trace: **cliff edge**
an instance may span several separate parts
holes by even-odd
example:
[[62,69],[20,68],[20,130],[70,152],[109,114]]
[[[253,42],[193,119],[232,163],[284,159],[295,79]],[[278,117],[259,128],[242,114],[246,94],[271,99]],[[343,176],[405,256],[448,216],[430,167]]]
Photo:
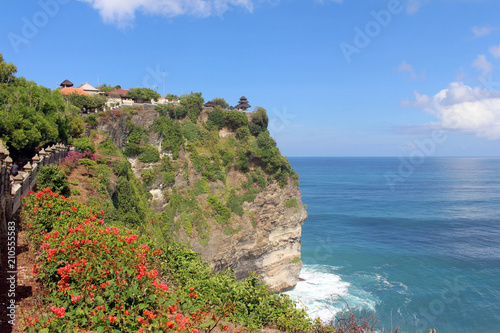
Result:
[[[260,129],[252,125],[259,122],[254,114],[249,115],[235,111],[212,110],[200,112],[195,118],[173,119],[166,113],[138,109],[99,115],[93,129],[106,133],[109,139],[124,152],[136,178],[140,179],[149,194],[149,203],[155,214],[155,234],[164,238],[173,236],[201,254],[217,271],[232,269],[237,278],[245,278],[253,271],[275,291],[289,290],[296,285],[302,265],[300,258],[300,241],[302,225],[308,216],[301,199],[297,176],[276,146],[267,129]],[[213,126],[214,112],[222,114],[225,120],[222,126]],[[258,119],[267,118],[264,110],[260,107]],[[236,116],[239,122],[246,125],[234,126]]]

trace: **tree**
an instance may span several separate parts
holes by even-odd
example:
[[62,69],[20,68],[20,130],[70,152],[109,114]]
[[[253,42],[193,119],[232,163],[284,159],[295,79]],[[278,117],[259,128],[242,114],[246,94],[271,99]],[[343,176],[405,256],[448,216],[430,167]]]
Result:
[[197,93],[187,94],[180,97],[180,101],[181,105],[185,107],[189,110],[201,110],[203,105],[204,105],[204,100],[200,91],[199,93]]
[[121,86],[119,85],[113,86],[115,87],[105,84],[101,84],[103,85],[98,86],[98,89],[103,92],[109,92],[117,89],[121,89]]
[[226,125],[233,130],[235,130],[243,126],[249,125],[248,124],[248,119],[246,115],[239,111],[231,110],[232,111],[227,111],[225,114]]
[[252,113],[249,125],[249,129],[252,135],[257,136],[261,133],[267,130],[269,119],[267,115],[267,111],[263,108],[258,106],[256,111]]
[[176,95],[174,94],[170,94],[170,93],[166,95],[165,99],[169,100],[170,101],[178,100],[180,98]]
[[55,165],[44,167],[43,165],[39,171],[37,176],[38,184],[38,189],[49,188],[54,192],[58,193],[65,196],[70,196],[70,189],[68,180],[66,174],[59,170],[59,166]]
[[219,107],[216,107],[213,111],[209,113],[207,123],[207,128],[210,129],[214,127],[219,130],[223,128],[226,124],[224,113]]
[[36,147],[60,142],[67,143],[69,136],[68,112],[66,110],[66,105],[60,93],[38,85],[34,82],[21,78],[17,78],[9,83],[0,83],[0,137],[7,145],[14,159],[23,156],[30,157],[34,155]]
[[13,77],[17,70],[14,65],[5,63],[0,53],[0,137],[8,148],[14,160],[20,157],[32,157],[38,147],[56,143],[67,143],[70,137],[79,135],[84,128],[78,114],[73,113],[66,103],[59,90],[52,91],[46,87],[38,86],[34,81],[29,81],[22,77]]
[[154,99],[156,102],[160,97],[161,99],[161,95],[155,91],[149,88],[136,88],[129,90],[127,93],[127,97],[131,98],[135,100],[150,100]]
[[204,104],[204,100],[202,96],[202,93],[192,93],[190,94],[181,96],[180,99],[181,106],[185,109],[188,115],[194,123],[197,121],[197,118],[201,111]]
[[17,71],[17,67],[11,63],[6,63],[3,58],[3,56],[0,52],[0,83],[10,83],[15,78],[14,75]]
[[81,95],[74,93],[64,96],[65,100],[72,104],[80,110],[91,110],[100,108],[106,104],[106,97],[102,95]]
[[224,109],[226,109],[229,105],[225,100],[224,98],[216,98],[211,101],[214,103],[217,107],[217,105]]

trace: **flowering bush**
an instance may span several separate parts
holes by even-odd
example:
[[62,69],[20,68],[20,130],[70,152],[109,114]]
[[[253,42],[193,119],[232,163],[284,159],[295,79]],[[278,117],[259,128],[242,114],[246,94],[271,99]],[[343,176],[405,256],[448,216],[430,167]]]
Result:
[[60,169],[63,170],[66,175],[69,175],[71,172],[73,170],[80,165],[79,160],[85,158],[96,161],[95,160],[94,154],[90,151],[82,153],[81,153],[77,151],[72,151],[70,152],[69,152],[65,159],[59,164]]
[[25,332],[77,332],[81,331],[94,332],[193,332],[193,327],[209,327],[212,322],[201,323],[205,318],[197,307],[197,295],[194,288],[183,295],[173,295],[153,265],[155,258],[161,254],[161,250],[152,248],[150,241],[129,232],[125,233],[117,228],[104,225],[103,211],[94,212],[86,206],[77,202],[73,202],[47,189],[36,193],[31,193],[26,197],[22,215],[32,246],[40,249],[38,263],[32,270],[51,291],[46,299],[48,308],[42,315],[27,322]]

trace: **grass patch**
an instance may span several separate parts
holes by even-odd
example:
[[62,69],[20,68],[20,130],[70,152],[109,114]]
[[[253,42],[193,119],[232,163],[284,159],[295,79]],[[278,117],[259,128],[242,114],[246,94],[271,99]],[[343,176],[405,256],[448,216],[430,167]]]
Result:
[[285,203],[285,207],[290,208],[298,207],[298,203],[296,198],[292,198],[288,200]]

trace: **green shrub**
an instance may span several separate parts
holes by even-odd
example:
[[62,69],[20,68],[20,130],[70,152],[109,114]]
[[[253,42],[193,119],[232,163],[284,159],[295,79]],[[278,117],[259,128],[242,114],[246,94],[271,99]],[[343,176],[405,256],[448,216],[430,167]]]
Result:
[[211,112],[209,113],[207,122],[207,126],[210,130],[210,128],[215,128],[218,130],[222,129],[226,124],[224,113],[220,108],[216,108]]
[[92,114],[88,116],[84,119],[84,122],[94,127],[97,126],[97,116],[96,114]]
[[71,143],[78,151],[82,153],[91,151],[89,152],[95,153],[95,147],[89,137],[82,137],[77,139],[73,139]]
[[110,138],[108,138],[107,141],[103,142],[98,145],[98,150],[102,153],[108,156],[121,156],[121,152],[119,148],[114,144]]
[[142,154],[143,150],[143,146],[142,148],[139,144],[130,143],[126,143],[125,146],[124,155],[130,157],[136,156]]
[[174,159],[177,159],[179,156],[179,151],[181,146],[184,142],[184,138],[182,134],[182,130],[180,124],[172,119],[166,118],[156,118],[151,128],[151,129],[163,138],[162,149],[166,149],[171,150]]
[[231,213],[231,210],[222,203],[218,197],[214,196],[208,196],[208,201],[212,208],[215,216],[216,221],[221,225],[225,225],[228,224]]
[[252,135],[257,136],[261,133],[266,131],[268,126],[269,120],[268,116],[267,115],[267,111],[263,108],[258,106],[256,111],[252,113],[249,125],[249,129]]
[[224,235],[226,235],[231,236],[236,234],[242,230],[242,226],[240,226],[236,229],[235,229],[230,226],[226,226],[224,230]]
[[71,189],[71,195],[78,195],[80,194],[80,190],[78,189]]
[[242,126],[236,130],[235,136],[237,140],[243,141],[245,142],[248,138],[250,135],[250,131],[248,127],[246,126]]
[[241,152],[238,156],[237,165],[239,167],[240,171],[246,173],[250,171],[250,167],[249,165],[248,158],[245,152]]
[[37,177],[38,182],[37,184],[37,188],[40,189],[48,188],[53,191],[62,195],[67,196],[71,194],[69,185],[67,175],[60,171],[58,165],[53,165],[51,166],[42,166],[38,172]]
[[162,178],[163,183],[167,185],[174,183],[175,179],[175,168],[169,156],[166,156],[162,158],[162,160],[160,170]]
[[[224,271],[214,275],[210,266],[202,261],[197,253],[189,249],[185,245],[174,242],[162,248],[162,268],[169,271],[173,280],[181,289],[193,287],[198,292],[198,299],[205,304],[211,304],[215,314],[227,314],[226,320],[244,326],[250,331],[260,331],[267,323],[286,332],[298,332],[303,331],[310,332],[311,323],[305,309],[299,309],[296,304],[289,296],[282,294],[276,294],[267,286],[262,284],[253,272],[247,279],[236,281],[234,274],[230,271]],[[230,227],[225,227],[225,234],[233,233],[234,229]]]
[[88,158],[83,158],[79,160],[79,164],[84,166],[87,170],[87,174],[89,174],[91,173],[89,172],[95,168],[97,164],[96,161],[92,160]]
[[195,182],[194,191],[195,195],[208,194],[210,194],[210,187],[209,185],[206,177],[201,178],[203,179],[198,180]]
[[186,121],[182,123],[182,133],[185,138],[189,141],[192,142],[196,140],[200,137],[200,130],[198,126],[196,125],[191,121]]
[[298,207],[298,203],[296,198],[291,198],[285,202],[285,207],[289,208]]
[[138,159],[143,163],[154,163],[159,161],[160,160],[160,156],[157,148],[153,146],[149,145],[146,145],[143,149],[141,154]]
[[128,138],[128,142],[131,143],[140,144],[143,137],[144,130],[141,128],[137,126],[133,126],[133,128],[129,134]]
[[141,177],[146,185],[146,186],[150,186],[156,178],[157,174],[155,173],[153,169],[149,169],[141,173]]
[[231,110],[230,111],[226,111],[225,116],[226,125],[233,130],[236,130],[241,127],[244,126],[248,125],[248,117],[243,113],[239,111]]
[[115,208],[120,216],[120,220],[131,225],[139,225],[143,223],[145,219],[145,212],[143,206],[140,201],[140,194],[134,186],[133,183],[123,176],[118,177],[116,189],[112,196],[112,201]]
[[127,177],[130,169],[131,169],[131,167],[130,163],[126,160],[115,160],[113,163],[113,167],[118,176],[123,176]]

